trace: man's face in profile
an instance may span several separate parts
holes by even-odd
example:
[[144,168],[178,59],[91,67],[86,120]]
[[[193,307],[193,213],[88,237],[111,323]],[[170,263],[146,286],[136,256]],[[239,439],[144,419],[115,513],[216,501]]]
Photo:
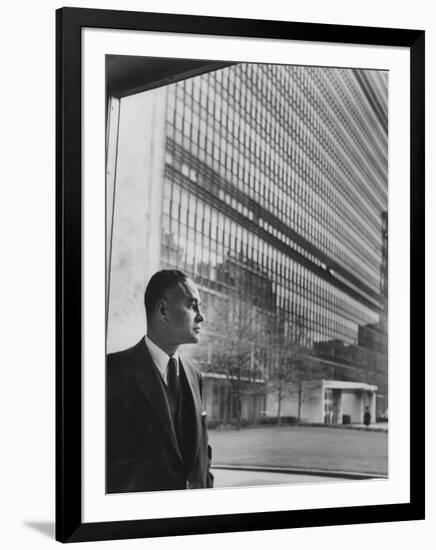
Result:
[[195,343],[199,342],[200,326],[204,319],[200,311],[201,302],[199,293],[195,284],[189,278],[183,283],[179,283],[176,288],[168,292],[167,297],[168,325],[167,324],[168,338],[172,344],[177,345],[191,343]]

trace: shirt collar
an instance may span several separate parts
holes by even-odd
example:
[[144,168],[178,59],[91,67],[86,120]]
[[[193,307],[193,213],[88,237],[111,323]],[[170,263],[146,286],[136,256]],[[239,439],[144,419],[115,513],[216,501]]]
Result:
[[[164,380],[167,384],[167,369],[170,356],[165,352],[158,346],[145,334],[145,342],[148,349],[150,353],[152,359],[158,369]],[[177,374],[179,374],[179,357],[177,352],[171,356],[177,360]]]

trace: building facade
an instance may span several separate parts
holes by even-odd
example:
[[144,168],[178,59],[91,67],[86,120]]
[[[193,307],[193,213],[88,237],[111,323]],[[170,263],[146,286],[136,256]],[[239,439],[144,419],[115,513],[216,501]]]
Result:
[[190,354],[205,374],[205,398],[212,422],[259,421],[265,415],[281,415],[292,399],[289,388],[322,379],[369,384],[373,388],[383,378],[387,396],[387,338],[368,337],[368,332],[387,333],[387,315],[388,79],[384,71],[250,64],[234,65],[122,99],[118,106],[118,125],[109,138],[108,165],[112,147],[118,161],[113,183],[111,219],[108,330],[108,350],[124,347],[134,331],[130,326],[144,323],[141,311],[131,317],[147,279],[158,268],[178,268],[185,272],[199,285],[205,310],[207,338]]

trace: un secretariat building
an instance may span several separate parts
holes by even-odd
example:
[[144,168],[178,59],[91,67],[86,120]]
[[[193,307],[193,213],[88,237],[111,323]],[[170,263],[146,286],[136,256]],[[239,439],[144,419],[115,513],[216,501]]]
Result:
[[[240,63],[228,65],[172,69],[172,76],[142,87],[133,85],[127,93],[113,91],[108,83],[107,154],[107,242],[108,352],[134,344],[144,333],[143,291],[150,276],[160,268],[178,268],[191,277],[199,287],[206,319],[201,342],[182,351],[204,374],[204,394],[210,425],[272,422],[361,423],[366,410],[373,419],[387,415],[388,223],[388,73],[380,71]],[[154,62],[152,74],[166,63],[143,59],[144,67]],[[126,60],[125,69],[142,73]]]

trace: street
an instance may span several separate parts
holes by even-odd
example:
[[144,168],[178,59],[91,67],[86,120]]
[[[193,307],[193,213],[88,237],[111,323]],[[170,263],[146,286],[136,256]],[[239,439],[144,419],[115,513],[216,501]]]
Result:
[[272,427],[255,427],[238,430],[230,429],[209,431],[209,438],[213,454],[212,466],[249,466],[304,469],[309,474],[313,471],[322,470],[361,473],[387,476],[388,472],[388,433],[379,431],[303,426],[276,426]]

